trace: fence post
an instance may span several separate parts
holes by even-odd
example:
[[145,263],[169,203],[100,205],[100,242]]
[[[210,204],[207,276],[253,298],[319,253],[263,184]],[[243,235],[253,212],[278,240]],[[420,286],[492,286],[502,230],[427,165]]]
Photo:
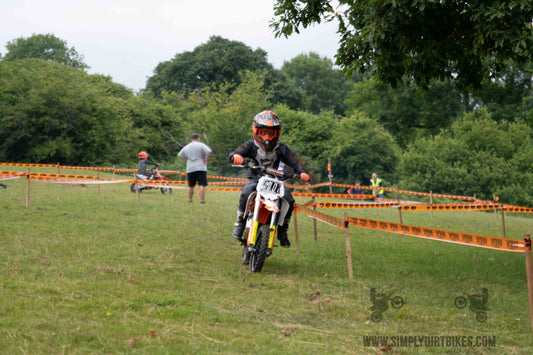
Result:
[[398,202],[398,206],[399,216],[400,224],[403,224],[402,212],[401,205],[401,201],[398,200],[397,186],[395,186],[395,197],[397,204]]
[[527,278],[527,284],[528,290],[529,306],[530,322],[533,331],[533,264],[531,247],[531,243],[530,234],[524,235],[524,240],[526,248],[525,255],[526,272]]
[[353,280],[353,272],[352,261],[351,248],[349,234],[349,224],[347,214],[345,211],[344,215],[345,235],[346,247],[347,261],[348,271],[348,275],[350,280]]
[[503,234],[503,238],[506,238],[506,234],[505,219],[505,212],[503,208],[503,205],[501,210],[502,218],[502,224]]
[[[316,218],[313,218],[314,236],[314,240],[316,243],[317,239],[317,225]],[[313,195],[312,199],[313,203],[313,207],[312,210],[315,211],[316,211],[315,198]]]
[[297,215],[298,214],[297,211],[293,211],[295,212],[293,216],[294,223],[295,239],[296,252],[299,253],[299,243],[298,232]]
[[134,177],[134,181],[136,192],[138,205],[140,205],[140,193],[138,184],[137,179],[136,173],[133,173]]
[[331,173],[331,158],[328,158],[328,162],[327,166],[329,182],[329,191],[331,195],[332,193],[332,177],[333,177]]
[[[430,191],[430,206],[434,205],[433,204],[433,194],[431,190]],[[433,211],[432,208],[430,214],[431,218],[433,218]]]
[[26,208],[30,207],[29,206],[30,195],[30,168],[27,168],[27,173],[26,190]]
[[[98,195],[100,195],[100,183],[98,183],[97,186]],[[99,177],[99,171],[97,171],[97,180],[101,179]]]

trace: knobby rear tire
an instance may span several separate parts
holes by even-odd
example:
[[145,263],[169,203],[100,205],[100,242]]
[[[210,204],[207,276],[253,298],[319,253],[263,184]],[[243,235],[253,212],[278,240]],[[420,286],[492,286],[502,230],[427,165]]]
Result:
[[268,247],[268,242],[270,230],[269,226],[265,225],[260,225],[257,232],[257,236],[255,245],[255,249],[250,256],[249,271],[254,272],[260,272],[264,264]]
[[161,187],[163,188],[160,188],[161,193],[164,194],[172,194],[172,190],[171,188],[167,188]]

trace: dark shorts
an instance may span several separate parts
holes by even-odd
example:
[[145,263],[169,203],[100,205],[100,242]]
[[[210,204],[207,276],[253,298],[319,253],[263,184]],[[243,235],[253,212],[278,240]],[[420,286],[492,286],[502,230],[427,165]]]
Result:
[[193,171],[195,172],[187,173],[188,186],[192,188],[198,183],[199,186],[207,186],[207,172],[205,171]]

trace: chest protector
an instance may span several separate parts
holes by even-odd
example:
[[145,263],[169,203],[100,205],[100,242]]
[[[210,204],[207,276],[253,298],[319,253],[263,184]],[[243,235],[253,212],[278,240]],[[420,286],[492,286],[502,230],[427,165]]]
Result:
[[277,145],[272,151],[268,152],[267,152],[261,148],[261,147],[256,144],[255,144],[257,148],[255,157],[254,158],[258,164],[258,165],[270,168],[277,169],[279,164],[280,160],[277,153]]

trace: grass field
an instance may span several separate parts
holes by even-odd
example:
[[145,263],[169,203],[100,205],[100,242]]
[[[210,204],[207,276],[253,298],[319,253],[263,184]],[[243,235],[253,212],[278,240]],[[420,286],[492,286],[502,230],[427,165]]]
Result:
[[[241,354],[374,354],[378,353],[405,354],[449,353],[454,354],[533,354],[533,333],[530,324],[524,254],[477,248],[350,227],[354,279],[348,280],[344,231],[318,221],[318,241],[313,238],[313,219],[298,214],[299,250],[276,248],[260,274],[250,274],[240,263],[241,249],[231,237],[238,192],[207,192],[206,205],[187,203],[186,190],[174,190],[173,195],[163,195],[158,191],[143,191],[140,206],[126,184],[102,185],[99,194],[96,185],[81,186],[31,182],[30,208],[25,207],[25,179],[6,181],[8,188],[0,191],[0,354],[205,354],[218,353]],[[493,236],[502,235],[502,215],[491,212],[434,212],[403,213],[403,223]],[[489,292],[485,322],[478,322],[472,309],[454,307],[454,299],[465,294],[480,294],[483,287]],[[377,292],[399,296],[405,301],[401,308],[383,310],[381,322],[372,322],[370,292],[373,287]],[[399,222],[397,209],[370,210],[324,210],[329,214],[355,216]],[[507,237],[522,240],[523,234],[532,232],[533,218],[506,214]],[[424,347],[410,342],[416,335]],[[288,232],[294,247],[293,224]]]

